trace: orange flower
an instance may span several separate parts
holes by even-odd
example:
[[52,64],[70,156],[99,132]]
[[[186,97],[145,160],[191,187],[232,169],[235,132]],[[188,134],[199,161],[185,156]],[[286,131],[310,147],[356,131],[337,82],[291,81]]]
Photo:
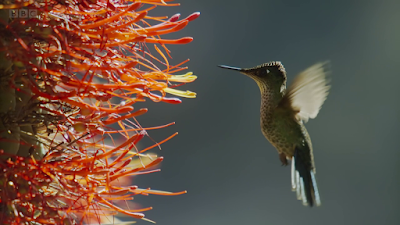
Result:
[[[0,9],[21,10],[23,6],[32,13],[29,18],[15,18],[0,25],[0,30],[5,33],[0,42],[0,58],[9,61],[8,65],[0,65],[1,85],[11,100],[2,104],[0,132],[0,167],[5,173],[0,178],[0,194],[1,220],[9,224],[33,223],[38,224],[73,224],[88,221],[101,221],[102,216],[124,214],[140,219],[144,219],[142,212],[152,208],[130,210],[118,207],[112,201],[128,200],[139,194],[177,195],[185,192],[176,193],[143,189],[133,186],[120,186],[118,179],[159,171],[153,168],[164,159],[149,155],[145,152],[172,138],[176,133],[162,141],[141,150],[136,144],[147,134],[147,130],[157,129],[172,125],[173,123],[158,127],[142,128],[135,118],[147,112],[146,108],[134,110],[134,103],[143,101],[147,98],[156,102],[181,103],[178,98],[168,97],[167,94],[190,98],[197,96],[193,92],[174,89],[182,84],[194,81],[196,77],[190,72],[180,75],[174,74],[187,68],[182,66],[187,60],[173,66],[167,61],[171,54],[165,44],[186,44],[193,40],[189,37],[171,40],[159,36],[181,30],[191,21],[199,17],[199,12],[182,19],[178,13],[170,18],[150,16],[151,10],[158,6],[175,6],[179,4],[167,4],[168,0],[121,1],[99,0],[31,1],[17,1],[12,5],[0,5]],[[124,140],[118,144],[113,141],[117,134]],[[105,144],[105,137],[111,138],[112,145]],[[154,44],[152,53],[146,43]]]

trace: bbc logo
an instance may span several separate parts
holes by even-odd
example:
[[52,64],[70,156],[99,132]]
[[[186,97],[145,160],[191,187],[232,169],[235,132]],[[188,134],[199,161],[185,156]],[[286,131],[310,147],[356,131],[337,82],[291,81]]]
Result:
[[37,16],[37,9],[12,9],[14,10],[9,10],[9,14],[10,18],[36,18]]

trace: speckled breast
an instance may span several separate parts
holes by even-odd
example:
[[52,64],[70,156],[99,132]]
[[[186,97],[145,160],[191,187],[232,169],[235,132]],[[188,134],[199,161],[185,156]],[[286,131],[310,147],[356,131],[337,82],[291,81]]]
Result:
[[264,113],[264,115],[261,115],[261,128],[262,132],[272,145],[277,149],[279,153],[285,153],[288,157],[292,157],[294,153],[295,146],[303,141],[304,137],[302,131],[301,125],[296,121],[288,114],[277,111],[271,111],[273,112]]

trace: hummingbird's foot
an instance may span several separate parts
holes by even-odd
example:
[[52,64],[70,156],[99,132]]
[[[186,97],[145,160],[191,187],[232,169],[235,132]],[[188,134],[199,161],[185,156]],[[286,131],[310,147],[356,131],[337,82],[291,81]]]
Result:
[[285,154],[284,153],[280,153],[279,156],[280,159],[282,163],[282,166],[287,166],[288,164],[288,162]]

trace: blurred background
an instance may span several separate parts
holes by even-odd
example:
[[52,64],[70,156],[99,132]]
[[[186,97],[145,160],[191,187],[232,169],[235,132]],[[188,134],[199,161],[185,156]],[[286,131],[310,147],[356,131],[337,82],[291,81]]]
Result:
[[[193,36],[195,41],[187,45],[169,46],[173,57],[172,64],[191,58],[187,66],[199,77],[196,82],[182,86],[181,90],[190,90],[198,93],[197,99],[184,99],[181,105],[170,105],[166,103],[137,103],[136,107],[148,107],[150,111],[137,119],[143,127],[147,127],[165,124],[176,121],[176,125],[161,130],[149,131],[149,135],[156,141],[160,141],[177,131],[179,135],[161,146],[162,151],[152,151],[165,157],[161,172],[137,177],[134,183],[142,187],[170,191],[188,190],[187,194],[173,197],[155,196],[139,196],[135,199],[144,207],[153,206],[153,210],[146,213],[146,217],[162,225],[219,225],[268,224],[279,225],[294,224],[298,225],[377,224],[400,224],[400,99],[400,12],[400,1],[333,1],[221,0],[180,0],[181,7],[159,7],[159,16],[181,13],[184,18],[193,12],[201,11],[200,18],[192,22],[183,30],[166,38]],[[260,93],[254,81],[239,73],[218,68],[219,64],[243,67],[251,67],[270,61],[282,61],[287,71],[289,84],[298,73],[315,63],[331,59],[332,76],[332,89],[317,118],[306,123],[313,142],[318,182],[323,206],[316,208],[305,208],[290,189],[290,167],[282,167],[276,151],[261,134],[259,122]],[[141,143],[146,146],[153,143],[149,139]],[[139,225],[151,223],[138,220]]]

